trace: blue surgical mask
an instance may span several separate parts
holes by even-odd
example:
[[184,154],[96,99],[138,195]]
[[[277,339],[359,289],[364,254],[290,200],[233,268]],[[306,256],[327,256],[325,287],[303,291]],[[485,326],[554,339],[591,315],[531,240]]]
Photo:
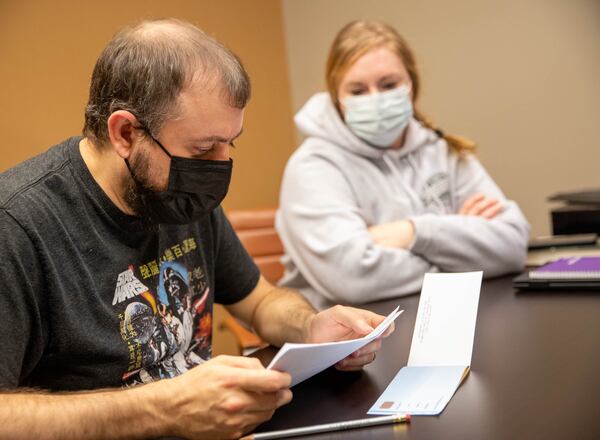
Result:
[[346,97],[343,101],[345,121],[350,130],[358,137],[373,147],[384,149],[389,148],[398,138],[406,127],[413,114],[413,109],[410,94],[410,87],[402,86],[388,91],[372,94]]

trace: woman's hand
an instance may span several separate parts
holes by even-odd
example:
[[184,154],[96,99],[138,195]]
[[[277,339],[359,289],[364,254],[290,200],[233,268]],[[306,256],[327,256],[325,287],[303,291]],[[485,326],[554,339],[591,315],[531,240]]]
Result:
[[489,220],[493,218],[500,213],[503,207],[501,203],[496,199],[487,197],[481,193],[477,193],[466,200],[458,212],[461,215],[479,216]]

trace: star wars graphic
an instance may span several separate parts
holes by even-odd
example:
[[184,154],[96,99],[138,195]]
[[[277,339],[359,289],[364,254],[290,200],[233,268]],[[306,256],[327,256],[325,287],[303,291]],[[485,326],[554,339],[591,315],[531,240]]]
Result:
[[[136,275],[133,266],[118,275],[113,304],[119,308],[120,334],[129,352],[129,363],[126,371],[123,375],[124,384],[128,386],[176,376],[209,359],[211,354],[212,310],[212,300],[202,267],[197,267],[190,271],[181,262],[171,261],[163,261],[156,265],[158,276],[147,277],[143,283]],[[154,288],[148,285],[151,280],[158,285]]]

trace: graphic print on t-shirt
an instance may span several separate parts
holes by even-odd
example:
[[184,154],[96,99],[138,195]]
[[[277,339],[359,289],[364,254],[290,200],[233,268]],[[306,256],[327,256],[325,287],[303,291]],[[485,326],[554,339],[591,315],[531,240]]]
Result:
[[160,259],[147,262],[137,267],[133,265],[118,275],[112,304],[118,310],[120,333],[129,353],[129,363],[123,377],[125,385],[131,385],[174,377],[209,359],[211,354],[212,300],[196,242],[193,238],[188,238],[167,248]]

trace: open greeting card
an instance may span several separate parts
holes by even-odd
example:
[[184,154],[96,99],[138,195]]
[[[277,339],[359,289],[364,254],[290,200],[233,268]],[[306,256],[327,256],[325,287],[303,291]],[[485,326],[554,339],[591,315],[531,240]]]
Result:
[[368,414],[381,415],[404,413],[415,415],[437,415],[441,413],[469,371],[471,362],[476,320],[483,272],[470,272],[468,273],[427,273],[424,279],[410,351],[408,365],[402,368],[368,412]]

